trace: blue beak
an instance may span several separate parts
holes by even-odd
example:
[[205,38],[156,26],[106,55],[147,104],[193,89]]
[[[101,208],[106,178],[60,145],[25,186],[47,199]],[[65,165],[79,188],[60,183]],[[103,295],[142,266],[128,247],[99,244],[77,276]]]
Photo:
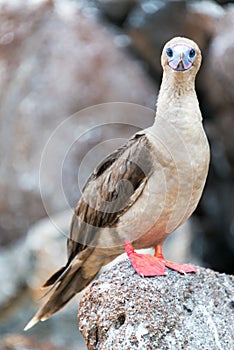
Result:
[[187,70],[191,68],[193,64],[196,55],[196,51],[192,48],[186,45],[182,44],[177,44],[167,49],[166,52],[168,59],[168,64],[173,70],[182,72]]

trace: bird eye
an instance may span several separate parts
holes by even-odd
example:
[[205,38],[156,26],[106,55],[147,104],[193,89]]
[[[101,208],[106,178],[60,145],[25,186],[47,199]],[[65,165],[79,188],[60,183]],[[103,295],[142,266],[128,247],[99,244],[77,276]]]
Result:
[[189,57],[192,58],[194,57],[196,53],[194,49],[191,49],[189,53]]
[[171,58],[173,55],[173,50],[171,48],[167,48],[166,52],[167,56]]

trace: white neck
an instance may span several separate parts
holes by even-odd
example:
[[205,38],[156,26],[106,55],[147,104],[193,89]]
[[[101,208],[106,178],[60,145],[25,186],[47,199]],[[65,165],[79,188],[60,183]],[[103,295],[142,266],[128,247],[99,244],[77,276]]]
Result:
[[179,78],[174,74],[166,74],[164,73],[159,94],[157,104],[156,116],[154,125],[156,123],[158,118],[167,119],[168,122],[179,124],[189,122],[201,121],[202,118],[196,93],[195,88],[194,77],[187,75],[179,76]]

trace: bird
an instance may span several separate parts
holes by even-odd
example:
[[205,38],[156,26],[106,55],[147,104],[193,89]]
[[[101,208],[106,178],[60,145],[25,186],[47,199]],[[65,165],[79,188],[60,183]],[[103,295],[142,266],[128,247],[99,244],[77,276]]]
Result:
[[[70,233],[67,242],[67,264],[54,273],[44,284],[43,288],[49,288],[50,297],[26,326],[26,331],[40,321],[45,321],[64,306],[73,297],[87,286],[96,276],[102,267],[113,260],[122,253],[126,252],[133,268],[141,277],[163,276],[167,275],[167,268],[183,273],[196,273],[197,269],[193,265],[171,262],[165,258],[162,251],[162,246],[167,237],[190,217],[196,208],[203,192],[208,172],[210,157],[209,144],[203,126],[202,117],[195,89],[195,79],[202,60],[201,52],[198,46],[193,40],[183,37],[174,37],[165,44],[161,56],[161,63],[163,70],[163,76],[157,100],[155,118],[153,125],[137,132],[123,145],[104,159],[94,170],[88,179],[75,209],[70,228]],[[155,248],[154,255],[136,252],[137,249]]]

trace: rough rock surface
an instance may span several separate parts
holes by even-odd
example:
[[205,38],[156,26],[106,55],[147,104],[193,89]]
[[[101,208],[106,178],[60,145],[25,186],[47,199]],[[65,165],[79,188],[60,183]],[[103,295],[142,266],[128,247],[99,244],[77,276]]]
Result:
[[79,326],[89,349],[117,349],[121,350],[134,349],[143,349],[178,350],[182,349],[193,350],[228,350],[233,349],[234,340],[233,327],[234,291],[233,286],[234,278],[224,274],[220,274],[208,269],[200,268],[197,274],[180,275],[170,270],[167,277],[142,278],[136,274],[132,268],[129,260],[125,260],[101,275],[101,277],[88,288],[81,301],[79,311]]

